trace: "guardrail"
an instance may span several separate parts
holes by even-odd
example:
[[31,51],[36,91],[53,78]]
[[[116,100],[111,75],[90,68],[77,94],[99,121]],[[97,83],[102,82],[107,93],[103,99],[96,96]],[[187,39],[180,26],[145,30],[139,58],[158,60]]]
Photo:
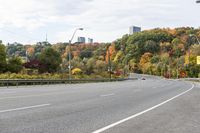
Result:
[[[3,86],[12,86],[29,85],[42,85],[59,84],[66,84],[79,83],[83,83],[100,82],[108,82],[121,81],[128,80],[128,78],[121,78],[119,79],[80,79],[64,80],[60,80],[44,79],[26,79],[28,80],[24,79],[0,79],[0,87]],[[133,80],[133,78],[130,79]]]
[[184,78],[183,80],[196,82],[200,82],[200,78]]

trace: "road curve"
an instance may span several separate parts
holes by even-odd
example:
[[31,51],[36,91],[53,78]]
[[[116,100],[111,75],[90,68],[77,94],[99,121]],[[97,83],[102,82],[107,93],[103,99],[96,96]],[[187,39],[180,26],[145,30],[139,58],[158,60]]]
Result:
[[[146,80],[131,80],[119,82],[103,83],[76,84],[72,85],[32,86],[34,87],[5,88],[0,88],[0,132],[3,133],[89,133],[96,132],[101,129],[119,121],[149,109],[164,102],[166,102],[158,107],[142,114],[136,118],[135,117],[105,130],[101,132],[120,132],[127,133],[134,132],[140,133],[149,131],[139,129],[145,121],[144,116],[148,116],[150,123],[157,123],[151,126],[151,132],[154,132],[154,130],[162,126],[157,122],[158,118],[153,117],[159,110],[166,115],[168,110],[172,111],[174,106],[172,104],[181,98],[190,93],[195,89],[191,83],[173,80],[167,80],[158,78],[146,77]],[[166,106],[171,106],[166,110]],[[150,127],[146,127],[147,130]]]

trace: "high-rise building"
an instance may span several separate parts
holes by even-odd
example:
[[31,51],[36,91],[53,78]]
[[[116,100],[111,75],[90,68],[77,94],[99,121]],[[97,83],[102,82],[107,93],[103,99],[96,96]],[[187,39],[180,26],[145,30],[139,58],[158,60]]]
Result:
[[141,32],[141,27],[134,26],[130,26],[132,27],[129,27],[129,34],[131,35],[138,32]]
[[85,37],[78,37],[78,43],[85,43]]
[[88,43],[93,43],[93,39],[92,38],[88,38]]

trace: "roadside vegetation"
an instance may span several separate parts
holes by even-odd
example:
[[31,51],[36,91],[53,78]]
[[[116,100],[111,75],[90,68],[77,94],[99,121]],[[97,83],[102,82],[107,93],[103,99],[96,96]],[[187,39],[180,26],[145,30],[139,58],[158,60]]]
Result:
[[[111,70],[112,78],[117,78],[127,76],[128,72],[149,74],[153,75],[164,76],[168,78],[195,77],[200,77],[200,65],[197,65],[197,61],[196,57],[200,54],[200,45],[199,45],[196,37],[200,38],[200,29],[196,29],[188,27],[170,29],[169,28],[163,29],[155,29],[143,31],[132,35],[125,35],[121,38],[116,40],[112,43],[106,43],[98,44],[100,43],[88,44],[73,44],[71,48],[72,62],[71,60],[73,78],[79,79],[84,78],[109,78],[110,72]],[[4,45],[0,43],[0,79],[64,79],[68,78],[69,48],[68,43],[63,43],[51,44],[47,42],[41,42],[34,45],[24,45],[17,43]]]

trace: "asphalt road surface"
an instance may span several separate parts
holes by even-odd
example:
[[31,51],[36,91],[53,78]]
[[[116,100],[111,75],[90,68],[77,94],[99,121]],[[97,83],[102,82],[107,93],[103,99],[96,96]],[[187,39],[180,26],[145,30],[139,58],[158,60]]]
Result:
[[0,88],[0,133],[102,133],[166,133],[199,133],[200,129],[200,90],[199,85],[176,80],[167,80],[148,76],[144,78],[147,80],[141,80],[141,76],[136,75],[140,80],[130,80],[118,82],[100,83],[93,83],[65,85],[40,86]]

